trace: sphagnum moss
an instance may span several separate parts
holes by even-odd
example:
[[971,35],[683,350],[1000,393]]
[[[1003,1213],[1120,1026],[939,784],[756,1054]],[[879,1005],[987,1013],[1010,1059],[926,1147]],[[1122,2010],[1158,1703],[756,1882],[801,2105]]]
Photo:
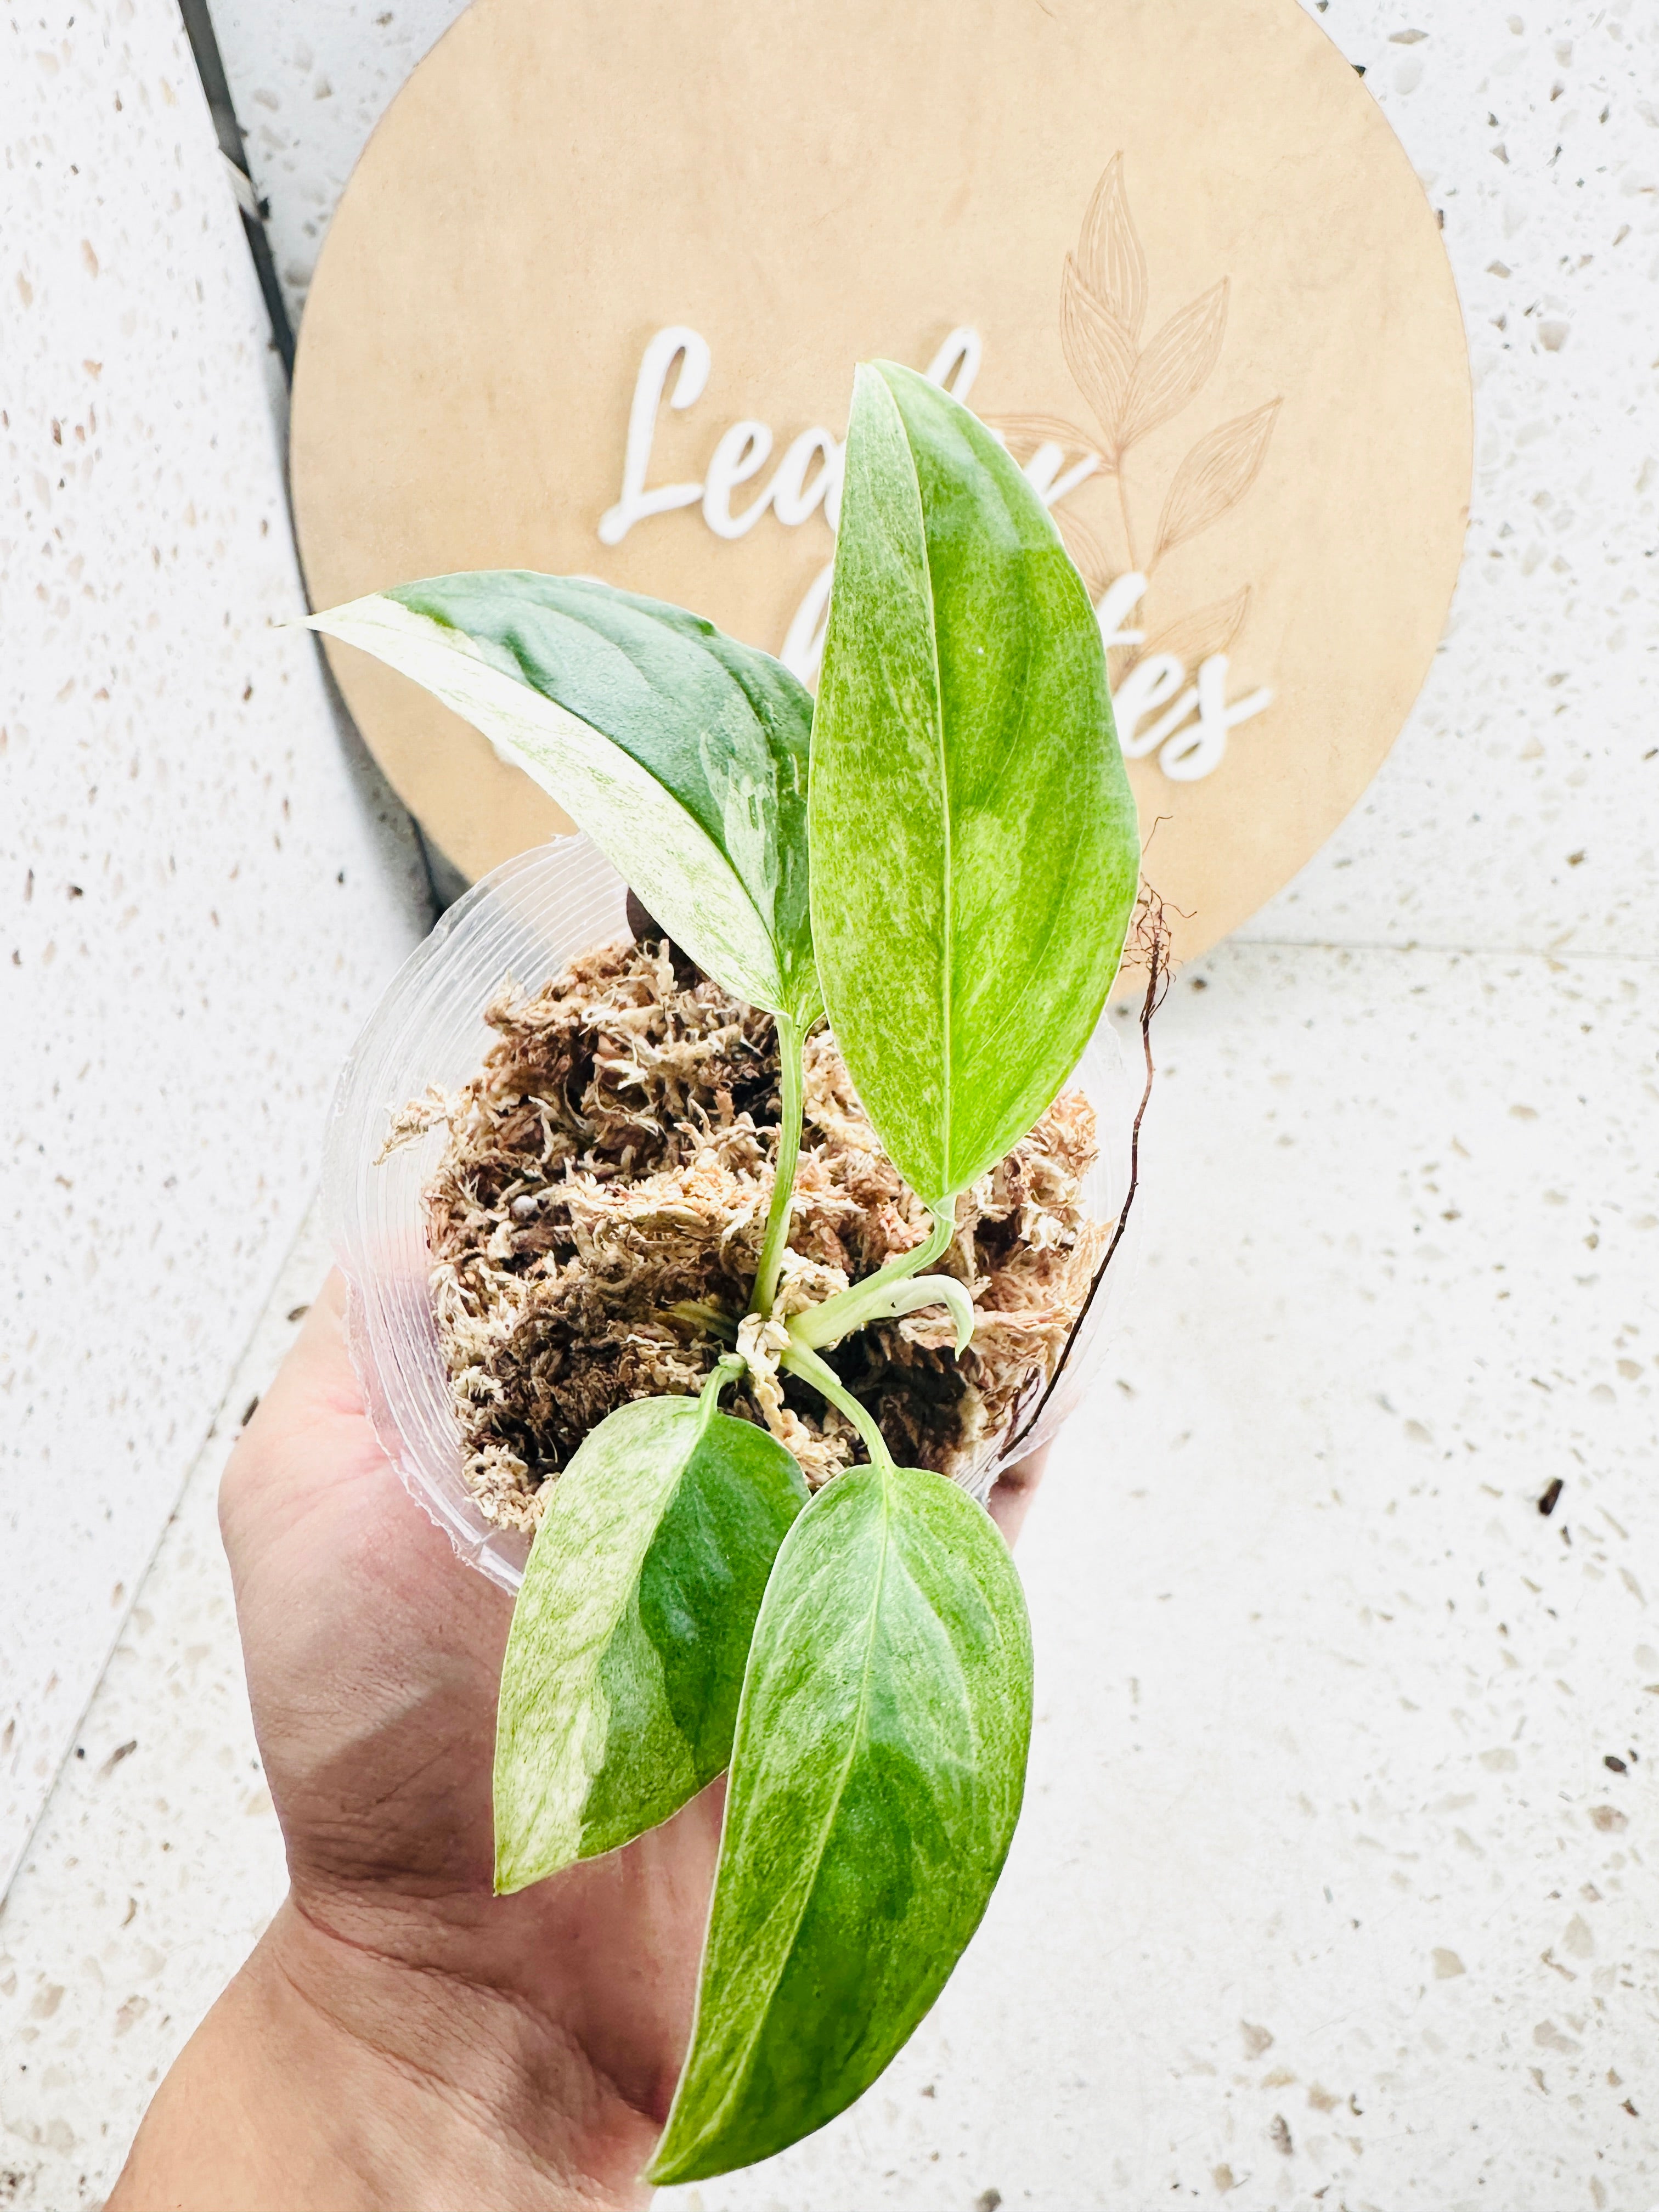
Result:
[[[741,1004],[656,939],[584,953],[532,994],[502,987],[485,1015],[499,1038],[477,1076],[451,1098],[418,1101],[397,1119],[394,1144],[445,1123],[448,1141],[425,1194],[434,1300],[471,1486],[486,1516],[505,1528],[536,1528],[560,1470],[606,1414],[638,1397],[696,1393],[734,1339],[745,1310],[771,1197],[780,1112],[777,1038],[773,1018]],[[958,1359],[939,1308],[873,1324],[849,1341],[842,1378],[874,1415],[891,1454],[956,1480],[971,1479],[1052,1372],[1086,1295],[1109,1231],[1084,1211],[1080,1188],[1096,1158],[1095,1113],[1073,1090],[1056,1099],[1025,1138],[957,1200],[955,1238],[938,1266],[965,1285],[974,1304],[974,1339]],[[819,1028],[805,1047],[803,1133],[779,1310],[786,1316],[862,1280],[927,1237],[928,1212],[884,1155],[828,1030]],[[777,1373],[738,1382],[726,1410],[763,1423],[794,1455],[811,1489],[867,1455],[849,1421],[801,1381]]]

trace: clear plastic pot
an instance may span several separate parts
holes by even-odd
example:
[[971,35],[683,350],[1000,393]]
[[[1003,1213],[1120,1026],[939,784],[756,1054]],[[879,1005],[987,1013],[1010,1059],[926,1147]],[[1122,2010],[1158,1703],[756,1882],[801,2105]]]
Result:
[[[430,1086],[453,1092],[477,1072],[495,1038],[483,1015],[506,976],[532,990],[576,953],[627,935],[624,884],[594,846],[578,835],[512,859],[482,879],[452,908],[399,971],[356,1042],[337,1084],[327,1137],[323,1193],[332,1245],[349,1286],[349,1347],[378,1437],[415,1498],[448,1535],[463,1559],[510,1591],[519,1587],[529,1545],[524,1534],[495,1528],[481,1512],[463,1481],[461,1445],[427,1286],[430,1265],[420,1196],[447,1139],[441,1126],[375,1164],[393,1113]],[[1102,1152],[1085,1188],[1087,1207],[1101,1221],[1115,1221],[1127,1184],[1129,1135],[1139,1087],[1127,1074],[1115,1038],[1103,1022],[1076,1072],[1099,1117]],[[1020,1458],[1050,1441],[1092,1378],[1127,1291],[1133,1236],[1126,1237],[1072,1346],[1062,1379],[1036,1425],[1017,1440]],[[968,1484],[982,1498],[1008,1456],[1006,1438],[988,1443]]]

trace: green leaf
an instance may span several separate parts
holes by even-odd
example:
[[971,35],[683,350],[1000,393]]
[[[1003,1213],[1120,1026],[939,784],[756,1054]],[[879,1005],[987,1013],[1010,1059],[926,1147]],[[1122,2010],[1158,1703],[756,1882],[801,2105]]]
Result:
[[1135,811],[1113,726],[1099,627],[1085,589],[1041,501],[1005,451],[961,404],[913,372],[885,362],[860,367],[855,381],[827,641],[814,728],[810,824],[814,942],[830,1021],[863,1102],[890,1155],[918,1194],[933,1203],[963,1188],[1027,1131],[1069,1075],[1098,1018],[1118,963],[1139,872]]
[[868,1465],[842,1474],[822,1489],[785,1539],[766,1592],[745,1678],[690,2054],[647,2179],[662,2185],[708,2178],[773,2154],[834,2118],[878,2076],[933,2004],[981,1917],[1006,1856],[1020,1807],[1030,1726],[1030,1645],[1023,1595],[1005,1543],[983,1510],[941,1476]]
[[810,1023],[820,1007],[811,951],[805,824],[811,698],[783,665],[679,608],[580,579],[504,571],[459,574],[401,586],[311,617],[311,626],[369,653],[426,686],[566,807],[677,942],[713,975],[754,1005]]
[[501,1680],[495,1760],[495,1889],[519,1890],[572,1863],[613,1849],[665,1819],[727,1765],[750,1634],[776,1551],[808,1495],[796,1462],[765,1430],[718,1413],[711,1395],[631,1401],[591,1432],[557,1481],[533,1545],[514,1615]]

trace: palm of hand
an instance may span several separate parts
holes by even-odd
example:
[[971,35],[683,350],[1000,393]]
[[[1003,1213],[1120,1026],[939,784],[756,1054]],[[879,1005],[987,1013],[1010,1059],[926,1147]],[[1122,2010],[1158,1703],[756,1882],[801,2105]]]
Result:
[[497,1692],[512,1605],[505,1594],[459,1564],[447,1541],[411,1501],[376,1441],[344,1344],[343,1285],[333,1277],[232,1459],[221,1498],[221,1519],[234,1577],[256,1731],[287,1844],[294,1905],[307,1921],[349,1944],[508,2008],[520,2027],[574,2051],[649,2124],[664,2118],[688,2037],[702,1936],[719,1841],[720,1784],[636,1844],[509,1898],[494,1897],[490,1773]]

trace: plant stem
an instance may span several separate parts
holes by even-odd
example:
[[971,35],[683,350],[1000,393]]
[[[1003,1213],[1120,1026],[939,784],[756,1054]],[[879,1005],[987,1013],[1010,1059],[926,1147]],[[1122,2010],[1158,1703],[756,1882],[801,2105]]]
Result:
[[705,1379],[699,1398],[699,1430],[706,1430],[718,1407],[719,1397],[725,1388],[744,1372],[746,1362],[736,1353],[727,1353],[719,1360]]
[[780,1013],[775,1018],[781,1073],[781,1101],[774,1187],[761,1256],[750,1299],[750,1310],[769,1315],[776,1295],[782,1255],[787,1243],[793,1193],[802,1130],[803,1101],[802,1066],[803,1032],[793,1018]]
[[941,1255],[951,1242],[955,1228],[953,1200],[948,1198],[932,1208],[934,1229],[921,1244],[889,1261],[873,1274],[791,1319],[788,1330],[796,1346],[811,1347],[832,1344],[864,1324],[872,1309],[880,1304],[883,1290],[921,1271]]
[[893,1463],[878,1425],[866,1407],[845,1388],[825,1361],[804,1346],[794,1346],[781,1355],[781,1364],[811,1384],[853,1424],[865,1443],[872,1464],[890,1471]]

